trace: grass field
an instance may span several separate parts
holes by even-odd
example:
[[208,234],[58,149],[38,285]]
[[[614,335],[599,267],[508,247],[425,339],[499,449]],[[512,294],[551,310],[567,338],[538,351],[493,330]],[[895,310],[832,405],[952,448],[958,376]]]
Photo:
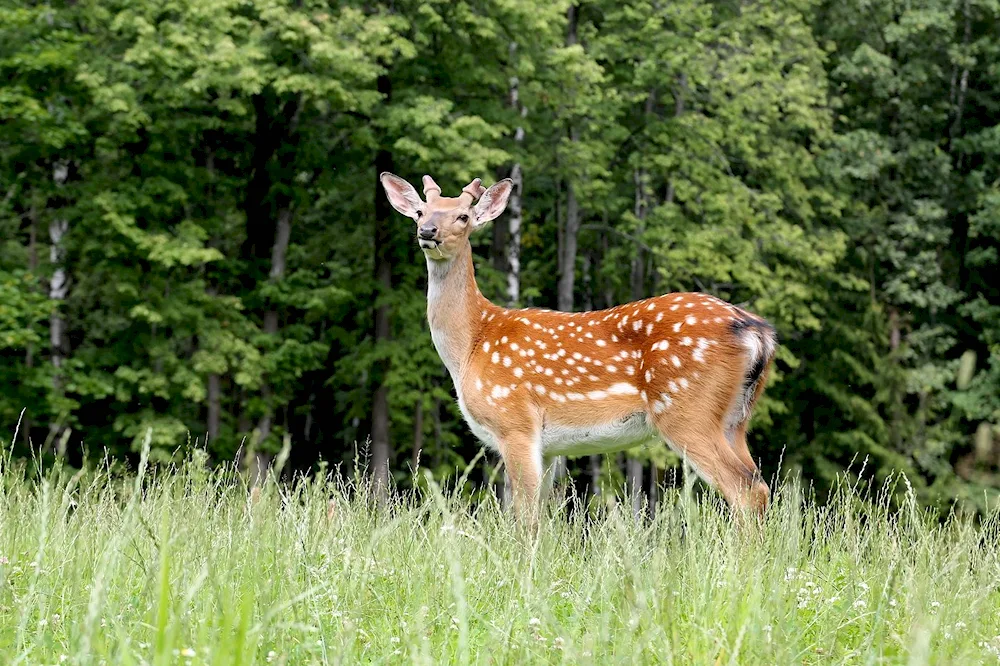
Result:
[[685,490],[667,495],[655,521],[638,527],[627,514],[609,510],[596,517],[564,510],[544,520],[540,539],[525,538],[491,502],[473,504],[430,486],[422,493],[399,496],[378,512],[352,482],[306,481],[287,486],[269,485],[254,499],[231,471],[209,472],[195,460],[174,470],[142,465],[135,476],[56,469],[32,480],[31,470],[0,459],[0,664],[114,664],[535,663],[794,664],[847,663],[962,664],[997,663],[1000,650],[1000,565],[997,515],[980,524],[958,517],[940,524],[910,505],[891,513],[884,502],[845,488],[825,508],[804,500],[794,485],[780,490],[762,528],[736,530],[716,501],[693,501]]

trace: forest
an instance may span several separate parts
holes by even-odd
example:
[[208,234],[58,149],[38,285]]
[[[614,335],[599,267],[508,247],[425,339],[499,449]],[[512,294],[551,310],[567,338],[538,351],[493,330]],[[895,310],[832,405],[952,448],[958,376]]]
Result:
[[[480,289],[497,304],[575,311],[602,308],[669,291],[703,291],[747,308],[774,323],[782,345],[749,439],[766,477],[798,475],[822,497],[845,471],[874,486],[903,473],[921,504],[947,508],[959,503],[983,512],[1000,484],[1000,0],[672,0],[493,0],[320,1],[316,0],[0,0],[0,428],[18,456],[64,457],[72,465],[103,458],[134,464],[147,435],[155,463],[183,459],[197,446],[217,465],[239,458],[258,476],[288,446],[288,469],[304,473],[339,464],[408,486],[417,467],[454,480],[472,462],[471,492],[502,476],[461,419],[451,383],[426,330],[426,269],[410,222],[391,210],[376,177],[387,170],[415,183],[429,173],[451,197],[473,178],[515,180],[508,211],[472,238]],[[620,487],[639,511],[676,477],[679,461],[664,447],[566,461],[563,474],[582,493],[612,502]]]

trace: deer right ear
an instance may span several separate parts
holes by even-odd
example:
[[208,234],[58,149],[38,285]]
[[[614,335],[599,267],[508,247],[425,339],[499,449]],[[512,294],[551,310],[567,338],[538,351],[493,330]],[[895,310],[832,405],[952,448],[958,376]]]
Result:
[[396,211],[415,220],[419,209],[423,203],[416,191],[407,181],[389,172],[383,172],[380,176],[380,180],[390,203]]

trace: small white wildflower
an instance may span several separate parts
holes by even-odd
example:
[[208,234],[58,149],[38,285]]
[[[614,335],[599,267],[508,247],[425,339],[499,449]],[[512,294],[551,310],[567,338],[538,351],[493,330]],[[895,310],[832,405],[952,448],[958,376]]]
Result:
[[592,655],[591,651],[587,650],[589,651],[583,651],[581,654],[582,657],[591,657]]
[[960,630],[966,628],[967,625],[963,621],[959,621],[954,624],[956,630]]
[[539,618],[533,617],[531,618],[530,618],[528,622],[529,626],[533,627],[537,627],[541,625],[541,621]]
[[950,639],[952,638],[952,634],[950,632],[946,631],[944,633],[944,638],[946,639]]
[[788,567],[785,574],[784,579],[785,581],[789,581],[795,578],[798,570],[794,567]]
[[399,644],[400,642],[400,638],[396,636],[394,636],[390,638],[390,642],[393,644]]
[[62,619],[60,614],[56,613],[58,614],[53,614],[52,619],[53,623],[58,623]]
[[38,621],[38,626],[43,627],[48,625],[48,620],[44,618],[43,618]]
[[892,599],[888,602],[890,607],[896,607],[897,605],[897,601],[894,599]]
[[936,613],[941,604],[937,601],[932,601],[930,605],[932,613]]
[[825,602],[830,605],[831,605],[839,601],[839,596],[836,595],[831,597]]
[[804,584],[805,588],[810,588],[815,587],[815,583],[812,581],[808,581]]
[[266,661],[269,663],[274,661],[277,657],[278,656],[276,652],[272,650],[273,651],[269,651],[266,657]]
[[59,659],[60,663],[63,663],[69,659],[69,657],[68,656],[64,654],[60,654]]
[[859,583],[859,586],[862,590],[867,591],[870,589],[868,585],[864,582],[863,581]]
[[726,584],[724,580],[718,580],[715,585],[717,588],[721,588],[725,587]]
[[853,604],[854,609],[855,608],[862,608],[866,607],[867,604],[865,600],[861,599],[857,599]]
[[9,559],[5,556],[0,556],[0,565],[5,565],[9,564]]
[[561,637],[555,637],[553,640],[553,645],[558,649],[562,649],[565,643],[564,639]]
[[402,655],[402,650],[398,649],[395,649],[392,654],[395,655]]
[[568,599],[572,596],[570,592],[568,591],[564,591],[560,593],[560,597],[564,599]]
[[188,646],[180,651],[180,655],[187,658],[191,658],[196,656],[196,651]]

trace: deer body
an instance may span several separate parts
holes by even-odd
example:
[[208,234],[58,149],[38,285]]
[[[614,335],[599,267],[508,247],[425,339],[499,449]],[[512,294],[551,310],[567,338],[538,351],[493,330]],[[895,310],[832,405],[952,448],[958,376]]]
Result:
[[425,177],[426,205],[403,180],[386,173],[381,177],[393,206],[418,221],[418,236],[428,264],[428,316],[433,342],[453,380],[461,410],[474,435],[503,456],[512,482],[515,501],[523,512],[533,505],[541,486],[546,457],[615,452],[661,437],[691,463],[699,475],[722,492],[731,505],[763,511],[769,495],[746,445],[746,429],[751,409],[762,391],[776,343],[773,330],[763,319],[709,295],[697,293],[668,294],[599,311],[568,313],[539,309],[507,309],[494,305],[481,295],[475,280],[468,230],[501,214],[510,190],[505,180],[484,192],[475,180],[458,199],[443,199],[432,179]]

